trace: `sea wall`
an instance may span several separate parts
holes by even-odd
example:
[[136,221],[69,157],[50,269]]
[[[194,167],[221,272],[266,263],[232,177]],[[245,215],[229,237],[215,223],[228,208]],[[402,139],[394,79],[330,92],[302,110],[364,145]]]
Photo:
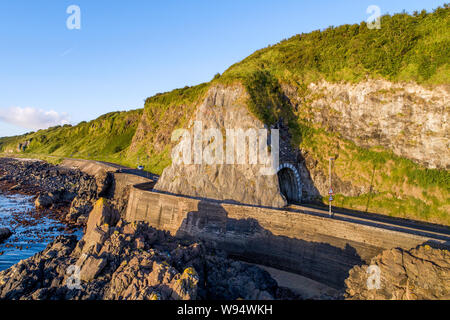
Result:
[[433,240],[425,236],[329,218],[324,216],[295,212],[263,207],[241,205],[197,198],[179,196],[147,189],[151,186],[143,184],[131,187],[125,219],[130,222],[135,221],[145,221],[155,228],[168,231],[173,235],[187,239],[204,240],[208,245],[225,251],[236,258],[296,273],[337,288],[342,288],[349,270],[355,266],[364,264],[384,250],[398,247],[408,249]]

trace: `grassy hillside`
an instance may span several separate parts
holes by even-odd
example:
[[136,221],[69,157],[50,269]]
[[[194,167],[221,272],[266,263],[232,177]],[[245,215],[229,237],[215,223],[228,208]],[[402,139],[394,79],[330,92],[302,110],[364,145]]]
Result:
[[441,223],[450,225],[450,173],[445,170],[428,170],[406,159],[395,156],[390,151],[379,148],[365,149],[309,122],[285,100],[282,88],[283,83],[297,88],[297,95],[306,97],[308,84],[323,79],[332,82],[358,82],[367,78],[382,78],[392,81],[412,81],[427,86],[450,85],[450,9],[447,4],[431,13],[401,14],[381,17],[381,30],[369,30],[365,23],[335,27],[296,36],[256,52],[207,83],[156,95],[146,100],[144,110],[107,114],[93,121],[75,126],[56,127],[18,137],[0,138],[0,150],[15,152],[18,144],[31,141],[24,153],[29,154],[93,158],[133,166],[144,164],[147,170],[160,174],[166,166],[170,164],[171,134],[174,129],[184,127],[209,88],[216,84],[242,84],[249,94],[248,108],[258,118],[269,125],[281,117],[287,122],[293,138],[291,144],[317,161],[316,168],[327,174],[329,156],[336,156],[335,173],[342,180],[357,185],[371,186],[369,193],[356,197],[345,197],[337,194],[335,206]]
[[15,137],[0,138],[0,151],[6,153],[17,152],[17,145],[29,142],[23,154],[42,155],[50,155],[56,157],[75,157],[89,159],[99,159],[107,161],[124,162],[123,154],[129,146],[133,137],[142,114],[142,110],[136,110],[127,112],[116,112],[105,114],[94,120],[89,122],[82,122],[75,126],[68,125],[55,127]]
[[[394,155],[391,151],[378,147],[368,149],[359,147],[352,142],[341,138],[338,133],[331,133],[321,128],[314,127],[306,124],[300,125],[302,138],[299,147],[303,152],[316,161],[316,169],[322,171],[328,177],[329,157],[334,157],[333,174],[338,176],[340,180],[350,182],[354,185],[367,187],[368,192],[357,197],[347,197],[341,194],[336,195],[333,205],[338,207],[362,211],[385,214],[390,216],[450,225],[450,172],[446,170],[427,169],[407,159]],[[319,200],[328,205],[328,195]]]
[[327,28],[326,30],[297,35],[289,39],[256,52],[240,62],[232,66],[222,75],[221,80],[228,82],[237,79],[249,79],[248,75],[259,70],[264,70],[269,72],[282,82],[308,83],[315,80],[324,79],[331,81],[345,81],[356,82],[364,79],[368,76],[374,78],[380,77],[393,81],[413,81],[424,84],[450,84],[450,68],[448,64],[450,53],[450,9],[446,4],[445,7],[436,9],[433,13],[422,12],[411,15],[404,13],[391,16],[386,15],[381,18],[381,29],[368,29],[366,23]]
[[170,165],[171,135],[175,129],[184,127],[192,116],[196,107],[211,85],[206,83],[200,85],[178,89],[166,93],[162,93],[146,99],[143,115],[140,123],[132,142],[126,154],[127,159],[132,162],[143,164],[147,170],[157,174],[161,174],[165,167]]

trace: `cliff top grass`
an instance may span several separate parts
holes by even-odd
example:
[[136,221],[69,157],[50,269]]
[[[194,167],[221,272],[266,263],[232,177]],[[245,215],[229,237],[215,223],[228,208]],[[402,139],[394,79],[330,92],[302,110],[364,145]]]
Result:
[[381,16],[381,29],[368,29],[366,22],[351,25],[331,26],[323,31],[319,30],[306,34],[299,34],[272,46],[259,50],[240,62],[233,65],[217,80],[227,83],[240,79],[244,80],[249,78],[249,74],[263,70],[269,72],[282,82],[290,82],[307,83],[323,79],[334,82],[338,81],[357,82],[368,78],[382,78],[392,81],[413,81],[417,83],[434,85],[450,83],[450,69],[448,64],[450,55],[450,6],[446,4],[430,13],[424,11],[411,14],[404,13]]

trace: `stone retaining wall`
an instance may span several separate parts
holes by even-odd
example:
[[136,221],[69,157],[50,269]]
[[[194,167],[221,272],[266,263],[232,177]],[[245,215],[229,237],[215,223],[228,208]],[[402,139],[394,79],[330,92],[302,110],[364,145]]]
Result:
[[370,262],[370,259],[387,249],[398,247],[407,249],[434,240],[423,236],[354,223],[313,215],[268,208],[227,203],[211,200],[206,200],[174,195],[145,189],[145,185],[138,185],[131,188],[125,220],[131,221],[145,221],[156,228],[168,231],[173,235],[187,239],[205,240],[208,245],[219,248],[240,259],[296,273],[337,288],[342,288],[349,270],[356,265]]

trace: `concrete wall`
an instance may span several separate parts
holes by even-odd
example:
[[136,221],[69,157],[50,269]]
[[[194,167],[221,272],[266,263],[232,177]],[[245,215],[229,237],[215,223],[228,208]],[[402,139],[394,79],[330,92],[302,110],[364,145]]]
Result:
[[147,178],[131,174],[125,173],[115,172],[111,173],[112,177],[112,182],[106,197],[114,201],[116,208],[120,214],[124,214],[128,204],[129,195],[131,189],[134,185],[147,183],[152,187],[156,182]]
[[125,220],[130,221],[145,221],[156,228],[168,231],[172,234],[187,239],[206,240],[208,245],[225,250],[231,255],[243,260],[297,273],[336,288],[341,288],[348,275],[348,271],[355,265],[365,263],[384,250],[396,247],[411,248],[431,240],[427,237],[332,219],[309,214],[266,208],[224,203],[179,196],[158,192],[143,190],[144,185],[131,187],[130,194]]

